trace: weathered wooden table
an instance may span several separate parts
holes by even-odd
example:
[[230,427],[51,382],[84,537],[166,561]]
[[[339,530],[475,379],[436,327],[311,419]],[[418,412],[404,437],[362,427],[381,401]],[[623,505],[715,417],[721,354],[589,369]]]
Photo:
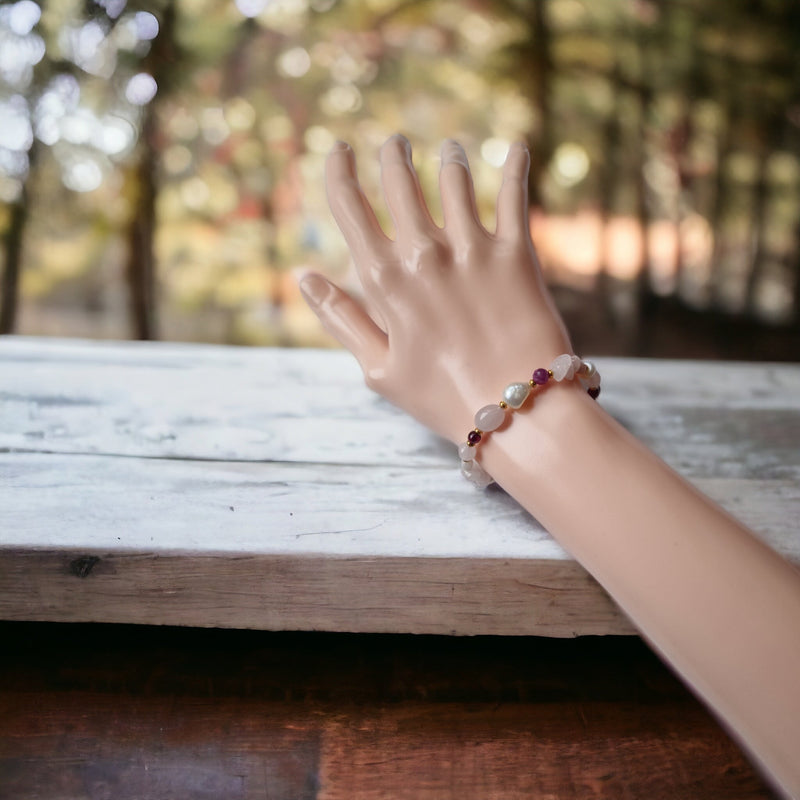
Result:
[[[477,491],[460,477],[455,450],[366,389],[353,358],[341,352],[7,338],[0,340],[0,618],[11,620],[98,621],[292,630],[567,636],[634,632],[631,626],[595,581],[501,490]],[[602,359],[604,407],[674,467],[755,530],[784,555],[800,564],[800,366]]]

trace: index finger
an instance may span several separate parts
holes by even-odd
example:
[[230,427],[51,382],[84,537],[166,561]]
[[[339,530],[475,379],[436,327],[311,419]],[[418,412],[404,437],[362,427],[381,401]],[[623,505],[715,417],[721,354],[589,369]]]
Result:
[[357,267],[362,264],[383,260],[388,256],[392,242],[383,231],[358,181],[353,150],[344,142],[336,142],[326,161],[326,187],[328,202],[334,217],[347,243]]

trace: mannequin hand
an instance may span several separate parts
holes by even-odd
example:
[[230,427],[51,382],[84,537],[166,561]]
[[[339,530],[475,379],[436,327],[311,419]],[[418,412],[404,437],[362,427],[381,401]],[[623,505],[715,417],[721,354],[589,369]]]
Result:
[[367,385],[453,443],[462,440],[477,408],[498,401],[509,382],[529,379],[534,367],[547,367],[556,355],[572,351],[569,339],[544,285],[530,237],[527,199],[528,151],[522,144],[512,145],[503,170],[503,181],[497,201],[497,230],[490,234],[479,221],[468,160],[461,146],[450,140],[443,142],[440,187],[445,226],[441,229],[434,223],[424,201],[406,138],[395,135],[383,145],[380,156],[383,191],[397,232],[394,242],[383,233],[358,183],[353,152],[347,144],[338,142],[326,160],[326,184],[330,207],[350,249],[363,288],[366,307],[316,273],[301,278],[300,289],[326,329],[354,354],[362,367]]

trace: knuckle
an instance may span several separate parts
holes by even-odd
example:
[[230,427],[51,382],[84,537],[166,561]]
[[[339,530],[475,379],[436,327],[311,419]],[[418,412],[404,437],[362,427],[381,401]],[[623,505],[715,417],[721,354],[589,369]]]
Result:
[[440,267],[452,258],[449,246],[437,238],[431,237],[422,237],[415,240],[407,247],[404,260],[412,273]]

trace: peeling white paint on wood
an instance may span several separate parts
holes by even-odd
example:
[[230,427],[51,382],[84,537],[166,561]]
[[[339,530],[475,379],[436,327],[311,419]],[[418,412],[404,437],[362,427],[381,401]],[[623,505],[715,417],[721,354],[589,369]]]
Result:
[[[0,340],[0,616],[12,619],[55,619],[337,630],[570,635],[632,632],[629,624],[592,579],[530,517],[499,489],[479,493],[459,476],[455,450],[365,388],[353,358],[342,352],[231,348],[169,344],[105,343],[8,338]],[[662,457],[793,561],[800,562],[800,366],[602,359],[604,406]]]

